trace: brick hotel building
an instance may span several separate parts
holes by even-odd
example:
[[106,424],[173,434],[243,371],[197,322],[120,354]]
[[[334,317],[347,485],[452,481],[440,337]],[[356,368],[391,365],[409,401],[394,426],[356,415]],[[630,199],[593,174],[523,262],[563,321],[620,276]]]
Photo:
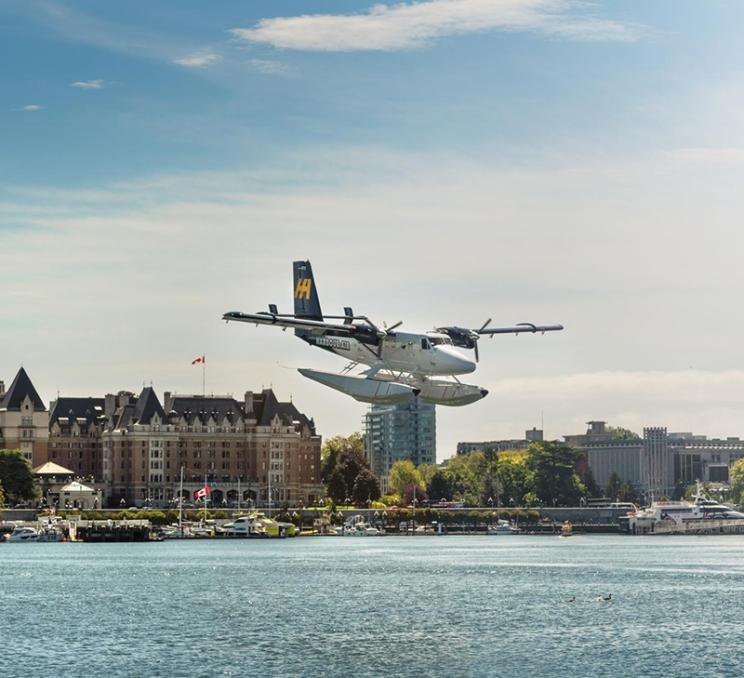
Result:
[[178,495],[181,472],[184,468],[184,496],[189,499],[206,482],[212,487],[212,505],[280,505],[286,502],[293,506],[311,504],[326,495],[320,479],[320,440],[313,421],[298,410],[292,402],[279,402],[271,388],[258,393],[247,392],[240,402],[231,396],[176,395],[166,392],[162,404],[152,388],[144,388],[138,396],[125,391],[103,397],[58,397],[47,409],[22,367],[7,392],[0,381],[0,448],[20,449],[35,469],[50,461],[102,488],[105,506],[140,505],[166,506]]

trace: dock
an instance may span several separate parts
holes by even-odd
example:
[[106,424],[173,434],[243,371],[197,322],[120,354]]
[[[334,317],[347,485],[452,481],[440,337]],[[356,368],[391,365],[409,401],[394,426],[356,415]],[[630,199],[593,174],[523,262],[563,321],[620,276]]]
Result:
[[69,525],[70,537],[72,541],[95,542],[145,542],[151,540],[151,524],[149,520],[81,520],[77,521],[71,521]]

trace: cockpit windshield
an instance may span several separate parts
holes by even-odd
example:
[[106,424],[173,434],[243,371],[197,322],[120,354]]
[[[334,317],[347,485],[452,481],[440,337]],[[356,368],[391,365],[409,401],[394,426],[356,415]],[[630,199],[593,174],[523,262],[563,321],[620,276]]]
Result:
[[447,337],[429,336],[429,340],[432,345],[453,345],[451,338]]

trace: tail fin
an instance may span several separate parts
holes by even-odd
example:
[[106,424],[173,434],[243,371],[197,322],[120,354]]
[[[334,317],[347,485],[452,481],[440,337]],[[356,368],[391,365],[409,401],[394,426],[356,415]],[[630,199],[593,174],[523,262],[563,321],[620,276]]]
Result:
[[322,321],[323,319],[318,294],[313,275],[310,261],[293,261],[294,283],[294,312],[296,317]]

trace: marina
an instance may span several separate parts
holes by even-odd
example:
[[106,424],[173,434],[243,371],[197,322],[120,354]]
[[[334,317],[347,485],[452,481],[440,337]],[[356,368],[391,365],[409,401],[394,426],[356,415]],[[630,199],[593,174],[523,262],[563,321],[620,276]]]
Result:
[[[410,536],[393,539],[176,540],[159,543],[0,546],[0,575],[5,613],[0,616],[0,635],[15,651],[4,658],[4,676],[13,677],[105,675],[117,678],[128,676],[233,676],[256,675],[311,676],[418,676],[430,666],[443,676],[581,676],[656,675],[671,678],[740,675],[739,606],[731,603],[744,595],[744,536],[631,539],[627,536],[575,535],[569,540],[527,535],[506,539],[483,536],[424,539]],[[65,609],[75,623],[58,624],[58,612]]]

